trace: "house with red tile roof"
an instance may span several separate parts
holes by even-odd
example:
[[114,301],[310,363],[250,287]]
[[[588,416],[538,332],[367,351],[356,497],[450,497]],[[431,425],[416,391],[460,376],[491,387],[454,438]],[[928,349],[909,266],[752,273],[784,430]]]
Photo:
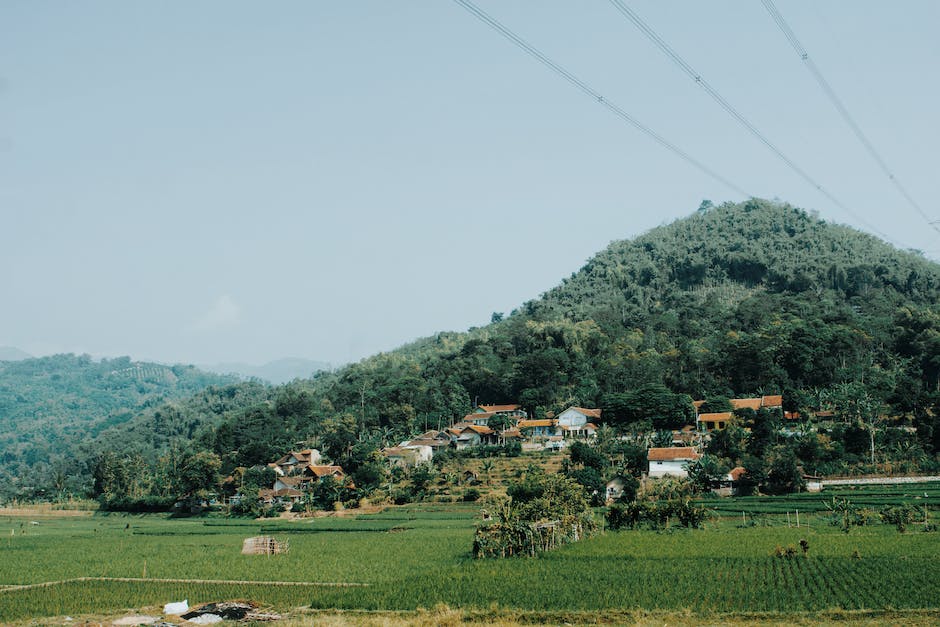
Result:
[[658,478],[666,476],[684,477],[688,476],[687,468],[689,464],[699,459],[701,455],[692,447],[669,447],[667,448],[650,448],[648,452],[649,471],[647,475],[651,478]]

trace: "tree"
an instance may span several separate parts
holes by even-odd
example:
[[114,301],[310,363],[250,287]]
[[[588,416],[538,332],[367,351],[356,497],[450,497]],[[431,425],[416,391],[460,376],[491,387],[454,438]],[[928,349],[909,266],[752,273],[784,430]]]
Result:
[[805,485],[794,451],[788,446],[781,445],[773,448],[767,455],[767,475],[765,483],[765,490],[771,494],[782,494],[796,492],[802,490]]
[[650,384],[628,393],[606,395],[603,400],[603,412],[604,420],[611,424],[620,426],[645,419],[651,420],[654,429],[676,429],[695,422],[695,410],[690,396],[683,394],[675,394],[663,385]]
[[696,492],[706,492],[717,486],[728,472],[728,468],[716,457],[712,455],[706,454],[688,465],[688,478],[693,487]]
[[590,445],[583,442],[574,442],[569,449],[569,459],[572,464],[594,469],[601,472],[609,463],[603,453]]
[[199,451],[185,456],[179,469],[179,473],[175,481],[178,497],[191,505],[196,505],[218,486],[218,472],[221,467],[221,460],[217,454],[206,451]]

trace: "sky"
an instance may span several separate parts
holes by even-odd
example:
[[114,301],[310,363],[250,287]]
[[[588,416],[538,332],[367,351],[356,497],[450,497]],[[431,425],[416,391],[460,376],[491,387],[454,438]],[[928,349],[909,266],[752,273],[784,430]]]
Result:
[[[0,343],[37,355],[70,352],[177,363],[264,362],[292,355],[341,365],[434,333],[485,325],[493,312],[508,312],[554,286],[614,240],[629,238],[694,212],[703,200],[738,202],[746,197],[668,151],[527,55],[453,1],[151,2],[6,0],[0,6]],[[940,235],[903,199],[837,113],[759,1],[625,1],[660,37],[788,158],[831,193],[831,199],[806,182],[735,121],[607,1],[478,0],[478,6],[625,111],[749,195],[782,200],[940,259]],[[938,167],[940,79],[940,3],[930,0],[776,1],[778,9],[879,154],[931,219],[940,220]]]

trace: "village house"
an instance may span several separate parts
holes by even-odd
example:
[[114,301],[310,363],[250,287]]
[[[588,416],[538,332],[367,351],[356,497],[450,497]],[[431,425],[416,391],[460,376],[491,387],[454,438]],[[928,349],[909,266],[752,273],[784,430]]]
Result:
[[689,464],[699,459],[701,455],[692,447],[671,447],[667,448],[650,448],[648,454],[649,470],[648,474],[649,478],[658,478],[666,476],[671,476],[683,478],[688,476],[687,468]]
[[474,409],[474,413],[489,413],[495,415],[504,415],[511,418],[519,419],[523,419],[527,417],[526,412],[517,404],[505,404],[503,405],[481,405]]
[[497,444],[499,436],[496,431],[485,426],[462,423],[459,423],[447,430],[453,435],[453,444],[457,450],[461,450],[486,444]]
[[321,455],[318,449],[307,449],[300,451],[292,451],[282,457],[276,461],[268,464],[275,472],[278,476],[288,476],[302,472],[308,465],[320,463]]
[[591,420],[599,420],[601,416],[601,409],[590,409],[578,407],[570,407],[557,416],[557,424],[559,432],[555,435],[560,435],[567,439],[584,439],[596,436],[597,427]]
[[706,432],[716,431],[725,429],[734,418],[734,411],[749,409],[756,411],[763,409],[777,409],[782,411],[782,405],[783,399],[782,395],[766,395],[761,397],[729,399],[733,412],[713,412],[699,413],[702,406],[705,402],[704,400],[694,401],[697,414],[697,427],[699,431]]
[[520,420],[516,427],[525,435],[536,438],[543,437],[547,437],[555,435],[557,430],[557,420],[553,419],[533,419],[531,420]]
[[697,419],[697,423],[699,430],[708,432],[724,430],[734,418],[733,412],[717,412],[715,413],[703,413],[698,415]]
[[259,498],[266,503],[277,501],[292,503],[302,501],[314,485],[326,477],[331,477],[337,481],[345,484],[349,487],[356,487],[348,479],[341,466],[335,465],[321,465],[311,462],[311,460],[320,461],[320,453],[314,449],[296,452],[292,451],[275,462],[268,464],[276,473],[275,482],[271,489],[265,489],[259,490]]
[[615,477],[606,483],[605,499],[607,502],[614,501],[621,498],[623,496],[625,484],[623,479],[620,477]]
[[429,463],[433,456],[433,451],[432,447],[428,445],[416,444],[412,441],[406,441],[395,447],[384,448],[381,452],[390,465],[405,468],[412,468],[423,463]]

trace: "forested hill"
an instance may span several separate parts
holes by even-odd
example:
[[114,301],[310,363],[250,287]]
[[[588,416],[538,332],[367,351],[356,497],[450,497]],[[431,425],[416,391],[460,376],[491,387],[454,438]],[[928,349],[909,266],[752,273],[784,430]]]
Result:
[[[894,413],[917,417],[939,403],[937,392],[940,373],[940,267],[916,253],[899,251],[875,238],[846,227],[826,223],[801,210],[771,202],[754,200],[708,208],[631,240],[614,242],[558,287],[487,326],[464,333],[442,333],[305,382],[281,387],[274,402],[203,435],[200,444],[217,452],[227,467],[261,462],[243,451],[278,448],[306,438],[327,443],[339,433],[371,432],[384,441],[447,423],[467,412],[474,403],[520,402],[537,415],[572,405],[604,407],[610,396],[655,383],[697,397],[785,393],[790,408],[813,408],[837,390],[860,389],[874,401],[887,403]],[[277,437],[264,437],[267,424],[276,425]]]
[[[353,473],[376,448],[451,422],[467,413],[474,404],[519,402],[537,417],[573,406],[610,408],[617,397],[651,384],[699,398],[784,393],[786,410],[820,409],[826,403],[860,403],[913,422],[928,455],[940,449],[940,267],[916,253],[899,251],[875,238],[846,227],[828,224],[800,209],[754,200],[708,208],[631,240],[614,242],[554,289],[503,317],[494,313],[492,324],[463,333],[441,333],[346,367],[274,388],[242,383],[157,407],[132,393],[140,381],[113,374],[124,370],[108,363],[95,377],[108,385],[92,388],[107,416],[82,428],[92,431],[112,421],[125,423],[102,431],[80,454],[86,461],[106,450],[131,453],[132,466],[164,452],[171,442],[192,436],[191,447],[213,452],[221,459],[221,473],[271,461],[290,448],[313,444]],[[39,430],[45,444],[36,447],[30,436],[19,441],[0,425],[7,463],[44,463],[56,437],[79,437],[75,429],[56,432],[48,420]],[[87,465],[70,468],[75,484],[89,485]],[[59,400],[59,406],[77,414],[83,399]],[[4,389],[4,398],[15,398],[16,389]],[[3,419],[11,414],[0,404]]]
[[129,421],[168,400],[186,398],[210,386],[233,383],[235,378],[206,373],[189,366],[173,366],[131,361],[128,357],[95,360],[88,356],[77,356],[69,354],[0,363],[0,493],[16,494],[21,486],[32,486],[49,482],[53,469],[71,472],[77,463],[76,452],[103,432]]

